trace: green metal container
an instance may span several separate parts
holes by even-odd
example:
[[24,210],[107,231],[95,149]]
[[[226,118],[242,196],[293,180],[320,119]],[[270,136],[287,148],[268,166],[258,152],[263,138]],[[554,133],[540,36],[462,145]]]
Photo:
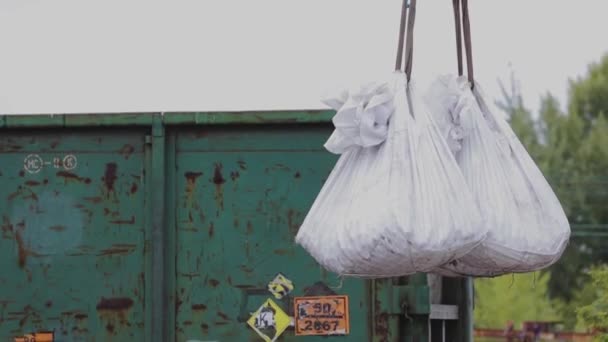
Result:
[[[172,113],[105,114],[38,116],[0,116],[0,271],[0,341],[30,333],[54,330],[56,341],[264,341],[246,322],[269,298],[288,316],[294,316],[294,296],[348,295],[350,334],[331,338],[346,341],[430,341],[456,341],[471,341],[472,283],[465,279],[444,280],[438,303],[431,301],[425,275],[374,281],[342,279],[321,269],[307,253],[293,242],[295,234],[337,158],[321,147],[331,132],[330,112]],[[274,297],[267,285],[280,273],[293,282],[293,291],[281,298]],[[276,341],[326,341],[323,336],[295,336],[294,327],[288,327]]]

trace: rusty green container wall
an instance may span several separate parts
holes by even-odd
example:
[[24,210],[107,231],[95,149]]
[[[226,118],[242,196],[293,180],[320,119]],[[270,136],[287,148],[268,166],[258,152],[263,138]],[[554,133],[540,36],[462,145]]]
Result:
[[[0,333],[2,340],[26,332],[55,329],[59,336],[69,336],[71,340],[85,340],[91,333],[101,340],[109,339],[116,334],[136,340],[145,339],[147,299],[146,294],[147,232],[146,194],[144,141],[145,131],[120,129],[106,130],[83,130],[77,133],[60,128],[36,130],[2,130],[0,138],[0,188],[3,196],[0,202],[0,215],[2,219],[2,237],[0,241]],[[77,167],[70,171],[52,165],[70,155],[78,156]],[[28,173],[24,168],[24,160],[29,163]]]
[[[324,291],[320,283],[350,298],[351,335],[334,339],[349,341],[427,341],[430,304],[424,276],[373,281],[342,279],[321,269],[292,239],[337,158],[321,148],[331,131],[332,111],[291,112],[286,112],[57,115],[53,116],[0,116],[0,175],[2,230],[0,250],[0,340],[32,331],[55,330],[57,341],[142,341],[262,341],[244,322],[271,295],[266,289],[267,284],[279,271],[295,282],[294,296]],[[448,341],[470,341],[470,294],[465,280],[454,280],[444,283],[445,303],[461,305],[459,324],[451,324]],[[24,162],[30,154],[50,163],[34,173],[24,171]],[[320,337],[296,337],[290,327],[278,341],[325,341]],[[62,161],[71,154],[77,158],[77,167],[66,170]],[[275,300],[290,315],[294,314],[290,299]]]

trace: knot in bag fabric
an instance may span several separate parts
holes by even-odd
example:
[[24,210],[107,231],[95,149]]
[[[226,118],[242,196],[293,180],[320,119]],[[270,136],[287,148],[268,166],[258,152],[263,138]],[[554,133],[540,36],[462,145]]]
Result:
[[462,96],[470,86],[466,80],[463,82],[452,82],[450,75],[439,76],[437,80],[432,84],[425,97],[425,99],[434,112],[441,111],[447,115],[438,115],[434,116],[435,121],[439,130],[440,130],[452,152],[456,153],[462,149],[462,141],[468,133],[468,130],[463,127],[460,116],[463,111],[468,111],[467,106],[474,104],[474,98],[472,103],[470,97]]
[[[473,91],[466,77],[442,76],[432,85],[426,97],[434,118],[444,126],[459,125],[465,133],[460,140],[461,148],[453,152],[479,208],[488,231],[487,239],[465,256],[438,269],[437,273],[448,275],[494,276],[506,273],[534,271],[549,266],[558,260],[569,241],[570,229],[567,218],[555,194],[497,107],[484,95],[480,86],[476,82]],[[443,129],[444,138],[451,139],[447,131]]]
[[394,95],[387,83],[370,83],[353,92],[344,91],[339,96],[325,99],[325,103],[337,111],[333,119],[335,130],[326,143],[325,148],[332,153],[339,154],[343,153],[350,148],[355,146],[366,147],[376,146],[386,140],[388,133],[388,121],[394,110]]
[[466,254],[478,245],[487,235],[481,225],[481,217],[451,152],[433,121],[428,115],[426,107],[418,98],[413,83],[408,84],[404,72],[396,72],[393,80],[388,85],[392,98],[393,113],[389,116],[386,139],[381,143],[365,147],[358,144],[349,148],[342,154],[307,215],[296,237],[296,242],[301,245],[325,268],[340,275],[363,277],[391,277],[429,271]]

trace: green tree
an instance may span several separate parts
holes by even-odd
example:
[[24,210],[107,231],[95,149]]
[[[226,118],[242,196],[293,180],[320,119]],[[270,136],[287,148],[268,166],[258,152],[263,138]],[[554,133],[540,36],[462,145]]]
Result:
[[580,308],[577,310],[578,318],[589,328],[604,331],[600,335],[596,337],[596,341],[608,342],[608,266],[604,266],[593,268],[590,272],[593,287],[592,291],[588,291],[593,294],[595,298],[590,304]]
[[608,94],[608,55],[605,55],[598,63],[594,63],[590,65],[587,75],[578,79],[570,81],[570,99],[569,112],[584,119],[587,124],[591,125],[601,114],[608,115],[608,97],[605,95]]
[[[605,204],[608,200],[608,123],[605,116],[608,111],[608,54],[597,63],[591,64],[586,76],[570,81],[568,112],[563,113],[557,100],[549,93],[542,98],[538,118],[534,119],[529,111],[525,107],[521,98],[515,77],[511,76],[511,86],[509,91],[501,82],[503,97],[498,104],[508,113],[511,125],[551,184],[561,202],[572,225],[608,224],[608,210]],[[587,279],[586,270],[590,265],[608,262],[608,254],[603,249],[608,240],[588,238],[589,239],[572,239],[571,244],[559,263],[552,268],[548,284],[549,295],[567,302],[573,299],[577,289],[582,288]]]
[[[511,126],[537,163],[557,194],[572,225],[608,225],[608,128],[608,121],[605,116],[608,112],[608,54],[598,63],[590,64],[588,74],[576,80],[570,81],[568,111],[564,113],[556,99],[551,94],[543,95],[538,115],[535,119],[522,101],[517,81],[512,73],[509,89],[500,82],[503,98],[496,103],[507,112]],[[562,317],[568,329],[577,327],[576,308],[591,303],[595,298],[589,280],[589,269],[594,265],[608,263],[607,238],[600,238],[592,231],[589,237],[572,238],[569,246],[558,263],[544,272],[542,277],[548,298],[541,292],[536,292],[535,303],[544,303],[550,299],[557,313]],[[509,302],[496,303],[496,297],[504,291],[504,278],[477,281],[477,322],[483,326],[499,327],[504,325],[505,319],[522,320],[523,314],[508,308],[525,309],[515,304],[508,306]],[[492,303],[505,308],[506,316],[492,308]],[[497,320],[489,321],[488,315],[497,315]]]
[[[560,113],[558,103],[549,95],[543,98],[539,119],[541,128],[539,137],[544,143],[537,159],[539,165],[551,183],[573,225],[608,225],[608,209],[605,204],[608,200],[608,123],[604,115],[608,112],[608,54],[600,62],[591,65],[586,76],[570,82],[568,113]],[[577,291],[583,288],[588,279],[587,271],[591,266],[608,262],[608,255],[605,251],[605,247],[608,242],[607,238],[597,238],[593,235],[589,238],[573,238],[568,249],[558,264],[552,267],[548,287],[551,298],[558,298],[567,303],[577,297]]]

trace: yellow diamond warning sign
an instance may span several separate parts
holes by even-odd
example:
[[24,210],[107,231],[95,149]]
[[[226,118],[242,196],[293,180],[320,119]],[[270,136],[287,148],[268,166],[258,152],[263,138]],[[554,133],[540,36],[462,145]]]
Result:
[[290,293],[294,288],[292,281],[285,277],[283,274],[279,273],[268,285],[268,290],[273,294],[276,299],[280,299]]
[[258,335],[267,342],[275,342],[281,334],[291,325],[291,319],[275,302],[269,299],[248,319],[247,324],[255,330]]

